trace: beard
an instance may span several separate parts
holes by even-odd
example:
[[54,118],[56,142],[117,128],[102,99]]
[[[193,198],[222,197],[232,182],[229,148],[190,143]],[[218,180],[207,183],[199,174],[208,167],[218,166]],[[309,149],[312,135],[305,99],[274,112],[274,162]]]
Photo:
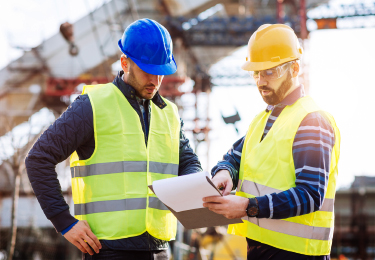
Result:
[[137,81],[132,68],[131,66],[130,68],[127,83],[134,88],[136,92],[136,96],[143,99],[147,99],[149,100],[153,98],[156,93],[156,91],[151,97],[149,96],[144,96],[142,93],[143,90],[147,87],[154,87],[156,86],[152,84],[146,85],[142,85]]
[[[269,105],[276,105],[280,103],[285,97],[285,94],[289,91],[292,86],[292,77],[290,73],[288,73],[288,75],[286,79],[282,82],[280,87],[275,91],[272,89],[265,86],[260,87],[259,90],[260,93],[264,101]],[[263,96],[261,92],[262,90],[271,92],[272,93],[266,96]]]

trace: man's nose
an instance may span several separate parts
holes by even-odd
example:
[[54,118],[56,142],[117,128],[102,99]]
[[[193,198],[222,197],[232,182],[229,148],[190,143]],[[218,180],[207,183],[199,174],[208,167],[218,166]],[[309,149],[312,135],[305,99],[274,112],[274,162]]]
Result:
[[265,86],[269,83],[265,80],[265,77],[261,75],[261,74],[260,72],[258,82],[258,86]]
[[151,75],[150,73],[150,81],[153,85],[158,86],[160,85],[163,78],[163,75]]

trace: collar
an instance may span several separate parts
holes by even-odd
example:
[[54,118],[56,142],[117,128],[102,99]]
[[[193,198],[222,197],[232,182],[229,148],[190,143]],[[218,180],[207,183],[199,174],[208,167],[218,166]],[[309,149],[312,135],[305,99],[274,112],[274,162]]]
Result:
[[[116,77],[113,81],[113,84],[117,86],[127,99],[137,101],[137,98],[135,94],[136,92],[134,88],[130,85],[124,82],[124,80],[122,78],[124,73],[123,71],[119,71]],[[162,109],[167,106],[166,105],[166,104],[160,95],[158,91],[152,99],[152,102],[161,109]]]
[[266,112],[273,110],[274,107],[283,106],[288,106],[292,105],[299,99],[305,96],[304,87],[302,84],[298,87],[287,96],[278,104],[274,106],[272,105],[268,105],[266,109]]

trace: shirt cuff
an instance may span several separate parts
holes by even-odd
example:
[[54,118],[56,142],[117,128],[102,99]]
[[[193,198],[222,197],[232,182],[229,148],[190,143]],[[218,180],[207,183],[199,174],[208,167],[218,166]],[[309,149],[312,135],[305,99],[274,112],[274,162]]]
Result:
[[62,235],[64,235],[70,230],[72,230],[70,229],[78,223],[78,219],[76,222],[72,224],[68,227],[62,231],[61,232]]
[[51,221],[55,228],[57,232],[61,232],[62,231],[78,220],[72,216],[69,211],[69,209],[68,209],[49,219]]
[[271,211],[270,206],[269,199],[267,195],[259,197],[256,197],[256,198],[258,202],[259,213],[257,217],[258,218],[272,218],[271,214],[270,213]]

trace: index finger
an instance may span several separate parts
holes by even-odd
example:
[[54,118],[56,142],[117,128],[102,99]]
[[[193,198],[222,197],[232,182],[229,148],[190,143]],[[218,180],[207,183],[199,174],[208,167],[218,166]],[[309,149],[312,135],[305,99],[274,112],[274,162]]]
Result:
[[98,239],[91,230],[92,229],[88,229],[86,232],[87,236],[91,238],[92,240],[100,250],[102,247],[100,241]]
[[220,203],[222,199],[222,197],[220,196],[210,196],[208,197],[204,197],[203,200],[205,202],[209,202]]

